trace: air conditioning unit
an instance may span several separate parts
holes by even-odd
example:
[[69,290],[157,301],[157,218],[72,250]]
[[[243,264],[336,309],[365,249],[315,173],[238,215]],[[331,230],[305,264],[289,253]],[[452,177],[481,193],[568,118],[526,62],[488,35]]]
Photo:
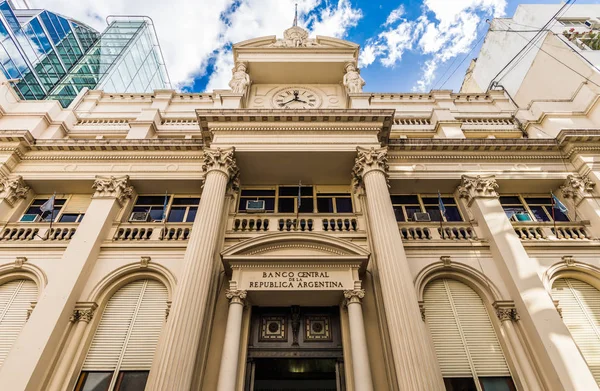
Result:
[[600,19],[596,18],[589,18],[585,23],[586,27],[590,28],[591,29],[599,29],[600,27]]
[[24,214],[20,220],[20,222],[37,222],[41,221],[42,217],[38,214]]
[[260,213],[265,211],[265,201],[263,200],[250,200],[246,201],[246,212],[249,213]]
[[429,213],[424,213],[420,212],[422,213],[414,213],[413,216],[413,221],[418,222],[430,222],[431,220]]
[[135,222],[147,222],[149,217],[149,213],[145,212],[134,212],[131,214],[130,221]]
[[514,213],[511,217],[511,220],[517,222],[527,222],[532,221],[532,220],[531,216],[527,213],[523,212],[516,212],[518,213]]

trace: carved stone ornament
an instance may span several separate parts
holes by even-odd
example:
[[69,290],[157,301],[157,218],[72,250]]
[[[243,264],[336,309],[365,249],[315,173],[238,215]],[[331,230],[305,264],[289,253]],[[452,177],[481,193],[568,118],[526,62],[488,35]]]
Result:
[[363,87],[366,83],[360,75],[360,70],[356,66],[355,62],[349,62],[345,64],[345,70],[346,72],[343,78],[343,85],[345,86],[347,93],[362,93]]
[[582,200],[587,197],[591,196],[595,186],[595,183],[588,178],[577,175],[569,175],[566,180],[564,185],[560,188],[564,197],[567,199],[571,199],[577,204]]
[[352,171],[353,182],[355,188],[362,187],[363,185],[364,176],[371,171],[378,170],[384,173],[387,181],[389,167],[387,163],[387,148],[368,148],[357,147],[357,157],[355,160],[355,164]]
[[426,315],[425,304],[423,301],[419,301],[419,308],[422,320],[424,323],[426,320]]
[[133,196],[133,187],[129,185],[129,176],[126,175],[121,177],[107,176],[97,176],[93,185],[95,192],[92,198],[116,198],[120,205],[122,206],[125,201]]
[[494,303],[494,307],[496,311],[497,318],[501,321],[518,321],[520,318],[514,305],[513,301],[507,301],[505,302],[498,302]]
[[169,314],[170,316],[170,312],[172,305],[172,301],[167,301],[167,305],[165,309],[165,320],[168,320]]
[[14,265],[14,268],[22,268],[24,263],[28,260],[27,257],[16,257]]
[[469,206],[475,198],[498,198],[497,188],[499,187],[493,175],[487,176],[475,176],[475,177],[463,175],[461,178],[461,184],[458,188],[458,193],[461,198],[465,198]]
[[233,93],[240,94],[245,94],[247,90],[251,83],[250,77],[247,72],[247,64],[243,62],[237,62],[232,71],[232,78],[229,83],[229,85]]
[[309,39],[309,35],[308,31],[298,26],[293,26],[284,31],[284,38],[276,40],[275,42],[269,45],[269,47],[289,47],[293,48],[306,47],[313,47],[320,46],[315,39]]
[[230,289],[226,290],[226,298],[230,300],[230,303],[243,303],[247,296],[247,291],[245,290],[228,290]]
[[10,177],[0,178],[0,198],[2,198],[12,207],[18,200],[26,198],[29,191],[30,191],[30,187],[26,184],[21,176],[8,176]]
[[82,304],[77,304],[75,309],[72,314],[70,318],[70,322],[75,323],[81,321],[86,323],[90,323],[93,318],[95,311],[97,307],[96,303],[80,303]]
[[37,304],[37,302],[30,302],[30,307],[27,311],[26,316],[26,320],[27,322],[30,318]]
[[445,267],[451,267],[452,265],[451,257],[449,256],[442,256],[441,255],[440,260],[444,266]]
[[143,268],[147,268],[149,264],[150,260],[151,262],[151,257],[147,256],[142,256],[140,259],[140,267]]
[[353,290],[345,290],[344,292],[344,296],[347,300],[348,305],[349,304],[354,303],[360,303],[360,300],[364,298],[365,294],[365,290],[363,289],[355,289]]
[[562,308],[560,308],[559,301],[560,300],[553,300],[553,303],[560,317],[563,318],[562,312]]
[[575,262],[576,262],[573,256],[569,255],[566,255],[562,257],[563,263],[564,261],[567,266],[567,267],[571,267],[575,266]]
[[211,171],[220,171],[226,174],[229,179],[229,186],[236,190],[239,188],[239,172],[234,155],[235,148],[224,149],[218,148],[214,149],[206,148],[203,152],[204,159],[202,169],[207,174]]

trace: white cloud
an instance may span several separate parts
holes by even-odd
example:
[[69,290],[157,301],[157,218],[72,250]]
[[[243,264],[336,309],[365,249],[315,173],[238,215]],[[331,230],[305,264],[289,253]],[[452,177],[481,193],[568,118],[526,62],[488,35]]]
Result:
[[383,26],[387,26],[392,24],[397,21],[404,15],[405,11],[404,5],[402,3],[398,8],[394,9],[388,16]]
[[30,0],[33,7],[45,8],[81,21],[101,31],[107,26],[104,20],[107,15],[146,15],[151,17],[154,21],[171,80],[176,89],[191,85],[196,78],[205,74],[211,60],[215,71],[210,76],[208,88],[228,88],[227,83],[230,78],[232,62],[230,44],[265,35],[282,35],[283,31],[291,26],[294,18],[294,4],[298,2],[299,25],[307,25],[312,33],[340,37],[344,37],[348,29],[356,25],[362,16],[361,10],[353,7],[348,0],[167,0],[70,0]]
[[392,11],[388,16],[385,25],[387,29],[368,41],[361,58],[363,66],[367,66],[378,60],[383,65],[387,67],[396,65],[401,59],[404,52],[408,50],[412,50],[429,58],[425,61],[420,79],[412,89],[421,91],[430,89],[436,77],[436,72],[441,64],[459,55],[468,53],[477,38],[478,27],[485,18],[503,16],[507,0],[424,0],[420,17],[413,21],[405,19],[403,14],[398,14],[398,8]]

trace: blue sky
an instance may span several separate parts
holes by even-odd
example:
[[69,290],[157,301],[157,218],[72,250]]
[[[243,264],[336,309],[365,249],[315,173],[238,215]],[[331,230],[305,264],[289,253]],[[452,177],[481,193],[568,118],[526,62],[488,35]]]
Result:
[[[365,91],[392,92],[428,91],[433,88],[458,89],[471,59],[477,56],[488,26],[485,21],[494,17],[511,16],[519,3],[561,3],[556,0],[277,0],[30,0],[34,7],[45,8],[78,19],[101,31],[105,26],[104,17],[113,14],[143,14],[153,18],[174,88],[184,91],[202,92],[216,88],[227,88],[232,66],[231,44],[247,39],[267,35],[282,36],[283,31],[292,24],[294,13],[294,3],[298,3],[300,25],[308,29],[311,34],[335,36],[360,44],[362,51],[360,62],[362,76],[367,82]],[[600,0],[576,0],[576,4],[600,2]]]

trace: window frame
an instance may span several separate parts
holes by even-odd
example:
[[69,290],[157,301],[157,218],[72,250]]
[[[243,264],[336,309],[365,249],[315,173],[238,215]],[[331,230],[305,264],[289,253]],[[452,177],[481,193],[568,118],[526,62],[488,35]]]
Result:
[[[507,194],[500,194],[500,197],[516,197],[520,199],[521,205],[524,209],[528,215],[530,219],[529,221],[520,221],[512,218],[516,215],[509,217],[507,216],[511,222],[538,223],[571,222],[570,218],[567,213],[562,213],[567,219],[566,221],[553,219],[552,214],[552,210],[548,210],[547,207],[548,205],[552,208],[552,201],[551,196],[546,195],[542,194],[522,193],[509,193]],[[540,204],[532,203],[531,206],[541,206],[548,218],[548,221],[539,220],[533,212],[529,204],[526,200],[528,198],[546,198],[549,200],[549,204]],[[507,206],[516,205],[514,204],[508,204]],[[504,204],[500,204],[502,205],[504,211]]]
[[[438,194],[427,193],[405,194],[407,193],[401,194],[396,193],[394,194],[390,194],[390,198],[394,209],[399,206],[402,210],[405,219],[402,221],[397,220],[398,223],[414,223],[415,221],[410,217],[411,220],[408,219],[408,215],[406,211],[406,206],[420,206],[420,213],[429,213],[425,207],[430,206],[434,204],[425,204],[422,198],[438,198]],[[456,208],[461,219],[460,221],[448,221],[447,216],[440,213],[443,222],[456,223],[466,222],[458,201],[454,195],[445,193],[446,194],[441,194],[442,199],[447,198],[451,198],[455,201],[452,204],[444,202],[444,206],[451,206]],[[408,204],[395,203],[391,197],[396,196],[417,196],[418,203],[406,203]],[[431,222],[440,222],[437,220],[431,220]]]
[[[241,214],[253,214],[240,209],[242,199],[253,198],[250,196],[242,196],[242,191],[248,190],[265,191],[273,191],[275,196],[256,196],[255,199],[273,199],[274,205],[273,210],[266,210],[261,213],[278,214],[295,214],[299,213],[322,214],[333,214],[354,215],[356,212],[354,198],[350,189],[346,187],[341,188],[338,190],[334,190],[335,186],[321,186],[312,184],[302,185],[302,188],[312,187],[312,195],[302,195],[301,199],[312,199],[313,207],[311,212],[298,212],[298,198],[297,194],[293,195],[280,195],[280,188],[289,188],[293,187],[298,188],[297,184],[284,184],[280,185],[254,186],[243,187],[239,190],[236,209],[236,213]],[[351,203],[352,212],[337,212],[337,204],[334,196],[334,212],[319,212],[317,204],[319,198],[325,198],[325,194],[337,194],[339,198],[349,198]],[[289,212],[283,212],[279,211],[279,199],[293,199],[294,206],[294,210]],[[347,194],[347,196],[341,196],[341,194]]]
[[[72,197],[72,195],[64,196],[64,194],[60,194],[61,198],[59,195],[56,195],[54,208],[55,212],[57,208],[56,201],[64,200],[64,204],[60,205],[60,209],[54,214],[54,218],[52,219],[52,223],[61,223],[60,219],[64,213],[63,212],[64,208],[68,203]],[[46,196],[42,195],[36,195],[30,202],[21,215],[18,221],[20,223],[27,223],[29,224],[34,222],[27,222],[22,220],[24,216],[33,213],[26,213],[33,207],[33,203],[39,200],[44,200],[44,203],[48,201],[53,195]],[[50,220],[46,221],[42,216],[44,215],[37,214],[43,219],[36,223],[49,223]],[[80,213],[81,217],[77,217],[80,222],[83,217],[84,213]],[[72,224],[72,222],[67,222],[70,223]]]
[[[136,207],[149,207],[147,214],[151,216],[152,207],[158,206],[158,204],[142,204],[138,205],[138,200],[142,197],[162,197],[164,201],[165,194],[155,194],[151,193],[149,194],[138,194],[129,212],[129,216],[126,221],[133,224],[142,223],[170,223],[174,224],[181,223],[193,223],[193,221],[187,222],[185,221],[190,212],[190,208],[194,207],[198,208],[200,203],[201,197],[200,195],[190,194],[179,195],[175,193],[165,195],[169,198],[165,208],[164,203],[159,206],[166,209],[163,212],[163,218],[160,220],[154,220],[141,222],[139,221],[132,221],[133,212]],[[179,222],[169,221],[169,219],[173,206],[178,207],[183,206],[187,207],[185,211],[183,221]],[[187,204],[189,205],[173,205],[175,198],[180,199],[190,198],[188,199],[198,199],[199,201],[197,205]]]

